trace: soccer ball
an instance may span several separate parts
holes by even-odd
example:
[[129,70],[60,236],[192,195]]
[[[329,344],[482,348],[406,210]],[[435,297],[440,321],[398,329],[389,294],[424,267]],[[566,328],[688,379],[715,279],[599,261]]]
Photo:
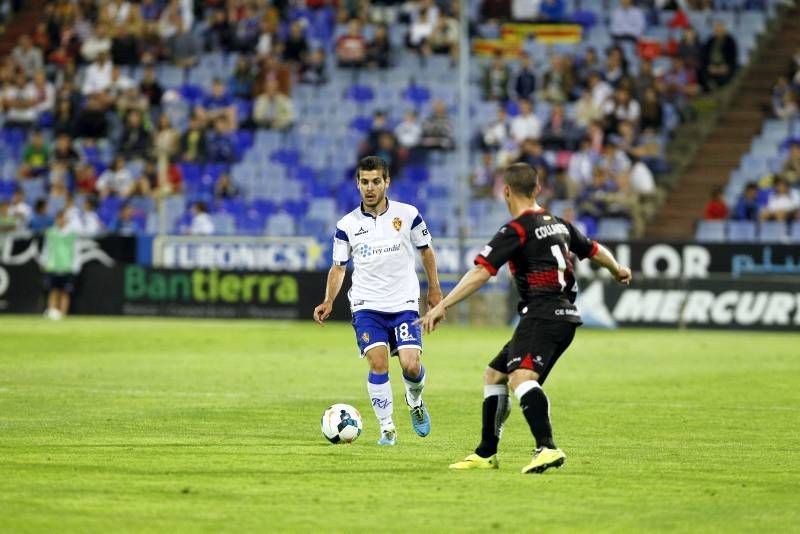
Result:
[[326,409],[322,416],[321,423],[321,429],[323,434],[327,440],[334,444],[343,443],[350,443],[356,440],[361,433],[362,429],[362,419],[360,413],[352,405],[338,403],[331,406]]

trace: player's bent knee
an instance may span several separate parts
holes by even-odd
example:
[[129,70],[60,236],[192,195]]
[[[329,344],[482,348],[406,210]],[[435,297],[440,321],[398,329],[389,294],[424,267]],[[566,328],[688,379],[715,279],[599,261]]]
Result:
[[388,372],[389,368],[388,361],[384,362],[379,360],[370,360],[369,363],[370,367],[370,371],[377,374],[384,374]]
[[517,369],[510,373],[509,378],[509,382],[512,388],[514,389],[520,384],[524,382],[532,380],[537,382],[539,378],[539,374],[532,370],[526,369]]
[[484,373],[484,383],[487,385],[505,384],[508,380],[508,375],[494,369],[490,367],[487,367]]
[[416,349],[401,349],[398,354],[401,366],[406,375],[413,378],[417,377],[421,372],[420,352]]
[[366,353],[366,358],[368,361],[370,369],[373,373],[382,374],[388,372],[389,362],[388,352],[385,346],[379,346],[371,349]]

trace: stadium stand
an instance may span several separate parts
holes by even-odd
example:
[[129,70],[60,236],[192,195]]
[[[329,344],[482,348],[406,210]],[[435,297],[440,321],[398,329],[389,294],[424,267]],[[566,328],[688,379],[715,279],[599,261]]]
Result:
[[[768,243],[797,243],[800,236],[800,111],[797,104],[800,93],[800,41],[795,38],[787,44],[793,52],[768,92],[767,117],[761,123],[760,131],[751,141],[743,153],[736,169],[731,172],[721,202],[729,209],[720,217],[711,217],[707,210],[703,220],[697,223],[696,238],[701,241],[757,241]],[[729,220],[710,220],[716,218]]]
[[[360,156],[372,152],[389,160],[393,175],[392,196],[420,205],[434,233],[454,237],[455,190],[459,176],[454,141],[458,89],[454,62],[459,28],[450,2],[360,2],[335,7],[324,1],[305,2],[146,0],[141,2],[60,0],[43,6],[44,20],[29,39],[22,36],[0,69],[3,99],[0,139],[0,197],[20,219],[20,230],[30,222],[25,208],[44,198],[49,215],[64,207],[79,221],[87,198],[99,197],[97,212],[106,230],[153,234],[162,225],[154,206],[165,197],[168,232],[192,232],[193,205],[207,204],[216,234],[311,235],[326,240],[335,219],[358,202],[351,171]],[[505,206],[496,201],[498,168],[517,160],[530,162],[546,179],[542,198],[556,210],[580,221],[591,234],[611,240],[640,234],[652,211],[660,176],[670,170],[663,151],[678,123],[692,117],[687,103],[698,94],[726,84],[732,72],[748,62],[777,5],[774,1],[720,1],[689,11],[630,6],[628,2],[558,0],[540,13],[514,13],[502,3],[469,1],[473,39],[469,100],[472,146],[472,215],[493,228],[505,221]],[[725,196],[730,201],[752,173],[777,165],[775,150],[785,138],[770,121]],[[618,29],[627,17],[644,21],[637,35],[621,35]],[[745,235],[776,239],[785,235],[765,228]],[[543,26],[531,27],[507,24],[531,16]],[[718,227],[704,235],[717,240]],[[154,161],[165,160],[162,174]],[[548,35],[558,23],[558,37]]]

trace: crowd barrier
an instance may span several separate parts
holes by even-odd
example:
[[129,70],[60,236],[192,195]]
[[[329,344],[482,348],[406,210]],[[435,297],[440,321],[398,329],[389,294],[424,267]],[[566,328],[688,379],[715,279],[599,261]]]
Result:
[[[198,237],[175,236],[144,238],[112,236],[78,241],[79,272],[71,311],[76,314],[301,319],[307,319],[324,294],[328,263],[325,245],[310,238]],[[636,281],[629,287],[616,286],[604,271],[593,268],[589,262],[578,262],[576,272],[581,284],[578,304],[587,323],[603,327],[640,326],[790,330],[800,326],[800,250],[789,245],[668,243],[638,241],[607,244],[622,263],[632,265]],[[39,313],[44,309],[45,277],[39,266],[40,239],[7,237],[0,241],[0,313]],[[462,250],[457,240],[441,239],[434,242],[442,277],[454,282],[486,240],[470,239]],[[332,320],[350,320],[344,295],[337,300]],[[507,276],[501,273],[493,290],[507,291]]]

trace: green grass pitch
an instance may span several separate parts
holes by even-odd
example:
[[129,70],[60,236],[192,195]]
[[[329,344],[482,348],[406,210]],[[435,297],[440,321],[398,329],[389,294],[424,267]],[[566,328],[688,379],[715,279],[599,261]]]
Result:
[[[479,433],[482,369],[510,334],[508,329],[464,329],[449,325],[426,338],[427,400],[434,428],[426,440],[414,436],[403,401],[399,367],[391,362],[399,440],[394,449],[376,447],[377,429],[365,392],[367,365],[358,358],[350,325],[282,322],[71,318],[58,324],[34,317],[3,317],[0,325],[0,532],[196,532],[309,531],[330,532],[737,531],[788,532],[800,525],[800,335],[636,330],[605,332],[582,329],[547,384],[557,442],[569,455],[565,467],[536,476],[519,475],[533,445],[516,403],[502,440],[499,471],[449,472],[446,465],[472,451]],[[323,409],[333,402],[353,403],[364,415],[365,431],[353,445],[328,445],[318,426]]]

